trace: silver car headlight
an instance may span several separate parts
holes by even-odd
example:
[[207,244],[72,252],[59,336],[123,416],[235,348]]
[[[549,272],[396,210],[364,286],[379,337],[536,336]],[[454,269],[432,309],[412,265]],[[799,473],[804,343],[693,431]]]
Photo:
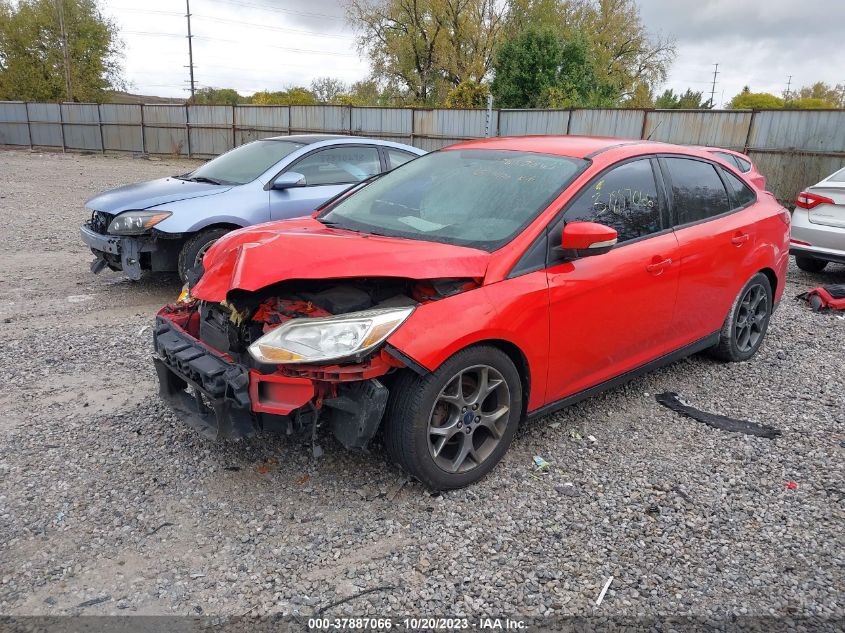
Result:
[[173,214],[168,211],[127,211],[116,216],[110,223],[106,232],[115,235],[138,235],[146,233],[154,226]]
[[249,352],[258,362],[274,364],[310,363],[341,359],[363,353],[377,346],[392,334],[413,312],[413,307],[402,308],[376,309],[323,318],[303,318],[293,319],[265,334],[249,347]]

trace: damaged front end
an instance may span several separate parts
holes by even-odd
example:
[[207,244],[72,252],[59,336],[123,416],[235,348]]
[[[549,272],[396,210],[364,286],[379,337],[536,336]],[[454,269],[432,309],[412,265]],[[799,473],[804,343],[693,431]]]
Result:
[[137,281],[141,278],[143,270],[160,271],[171,271],[176,269],[182,235],[159,232],[154,229],[142,234],[132,235],[124,235],[109,233],[108,228],[117,216],[99,211],[93,211],[91,219],[80,226],[80,239],[88,246],[95,257],[89,267],[95,275],[107,267],[114,271],[122,271],[129,279]]
[[286,281],[254,292],[234,290],[220,303],[187,299],[163,308],[158,314],[154,337],[161,396],[180,412],[193,427],[212,439],[240,438],[267,431],[310,435],[316,452],[320,451],[316,440],[318,427],[328,424],[337,440],[347,448],[364,450],[376,434],[387,404],[390,383],[396,370],[413,365],[412,361],[384,342],[417,307],[477,287],[480,279],[418,280],[391,278],[359,279]]

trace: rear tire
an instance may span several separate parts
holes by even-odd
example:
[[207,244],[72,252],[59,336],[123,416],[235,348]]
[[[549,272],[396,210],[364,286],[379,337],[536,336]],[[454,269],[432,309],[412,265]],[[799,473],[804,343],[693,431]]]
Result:
[[746,284],[739,293],[732,306],[723,325],[720,335],[719,343],[711,349],[711,354],[722,361],[738,362],[747,360],[753,356],[762,344],[766,334],[772,311],[773,301],[773,294],[770,281],[763,273],[756,273]]
[[183,283],[187,281],[187,272],[202,263],[202,258],[210,246],[224,235],[231,231],[231,229],[221,228],[215,228],[198,232],[186,241],[181,250],[178,259],[178,273]]
[[488,346],[476,346],[457,352],[432,373],[422,376],[407,370],[399,376],[392,386],[386,414],[384,436],[386,449],[390,458],[404,470],[434,491],[461,488],[479,481],[499,462],[511,443],[522,413],[522,389],[520,377],[511,359],[499,349]]
[[823,271],[827,267],[828,262],[810,257],[796,256],[795,259],[797,267],[803,271],[813,273],[818,273]]

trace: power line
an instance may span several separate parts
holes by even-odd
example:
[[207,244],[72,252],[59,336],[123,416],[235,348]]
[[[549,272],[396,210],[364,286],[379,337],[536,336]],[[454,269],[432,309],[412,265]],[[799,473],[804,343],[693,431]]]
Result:
[[172,33],[154,32],[144,31],[126,30],[122,30],[120,34],[142,35],[146,36],[169,37],[176,37],[180,38],[185,37],[181,34]]
[[274,7],[235,0],[210,0],[222,4],[227,4],[267,11],[283,13],[305,17],[310,17],[343,21],[345,22],[345,18],[339,16],[322,13],[299,11]]
[[347,39],[353,39],[355,36],[344,34],[326,34],[297,29],[292,29],[284,27],[277,27],[250,22],[229,19],[203,15],[195,13],[195,17],[205,20],[209,20],[226,24],[236,24],[248,26],[256,28],[274,31],[294,33],[302,34],[314,37],[321,37]]
[[[345,53],[308,49],[304,49],[278,46],[270,44],[258,43],[252,43],[253,45],[292,52],[335,56],[346,57],[358,57],[353,53]],[[194,39],[243,44],[242,41],[206,36],[196,36],[195,34]]]

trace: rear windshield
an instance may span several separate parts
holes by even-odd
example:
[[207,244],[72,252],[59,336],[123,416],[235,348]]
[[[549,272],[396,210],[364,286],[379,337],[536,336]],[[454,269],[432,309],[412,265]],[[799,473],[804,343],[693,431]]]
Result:
[[513,151],[467,149],[438,151],[416,159],[385,175],[337,204],[319,218],[324,224],[363,232],[462,245],[492,251],[510,241],[559,195],[588,164],[585,160],[561,156]]
[[238,147],[210,161],[188,175],[187,179],[206,179],[224,184],[243,184],[254,180],[276,163],[304,145],[296,142],[280,140],[258,140]]
[[837,182],[845,182],[845,169],[841,169],[841,170],[835,173],[827,179],[830,181]]

